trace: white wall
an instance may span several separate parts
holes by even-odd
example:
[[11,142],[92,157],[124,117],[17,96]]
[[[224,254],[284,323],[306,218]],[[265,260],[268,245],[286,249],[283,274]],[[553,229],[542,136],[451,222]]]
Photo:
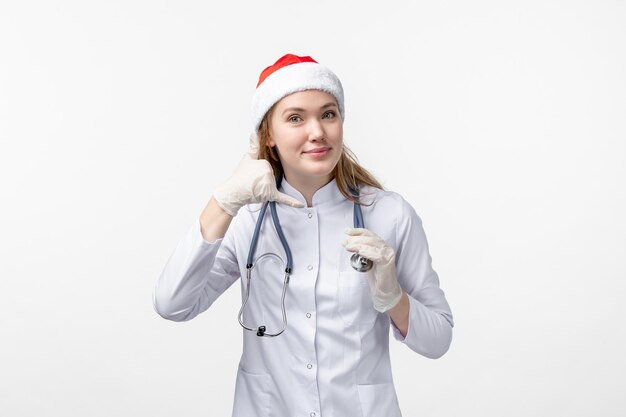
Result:
[[240,299],[235,285],[207,312],[187,324],[166,322],[152,311],[151,289],[175,244],[203,208],[215,186],[229,176],[247,146],[250,99],[260,71],[285,52],[312,56],[338,73],[346,90],[345,138],[362,163],[413,204],[423,220],[436,269],[455,315],[454,345],[445,357],[432,362],[393,342],[392,359],[400,402],[405,416],[623,416],[625,411],[626,335],[624,328],[626,281],[626,123],[626,3],[618,1],[464,1],[392,3],[391,7],[360,1],[123,1],[3,1],[0,6],[0,416],[229,416],[242,335],[236,317]]

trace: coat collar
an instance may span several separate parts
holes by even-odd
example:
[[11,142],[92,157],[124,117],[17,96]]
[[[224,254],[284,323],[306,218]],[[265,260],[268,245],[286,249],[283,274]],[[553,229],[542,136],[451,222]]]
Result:
[[[331,181],[316,191],[313,196],[312,205],[316,206],[328,203],[335,203],[344,200],[345,198],[341,193],[334,178]],[[279,192],[280,191],[306,204],[306,199],[301,193],[283,178]]]

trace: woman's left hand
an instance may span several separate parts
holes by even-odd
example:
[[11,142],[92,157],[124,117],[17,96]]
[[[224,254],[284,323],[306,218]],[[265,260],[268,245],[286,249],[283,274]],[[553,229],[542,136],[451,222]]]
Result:
[[373,267],[368,272],[368,281],[373,301],[374,308],[380,312],[386,312],[395,306],[400,300],[403,293],[397,279],[395,263],[395,251],[384,240],[374,233],[364,228],[346,228],[345,233],[349,236],[342,244],[348,251],[357,253],[373,262]]

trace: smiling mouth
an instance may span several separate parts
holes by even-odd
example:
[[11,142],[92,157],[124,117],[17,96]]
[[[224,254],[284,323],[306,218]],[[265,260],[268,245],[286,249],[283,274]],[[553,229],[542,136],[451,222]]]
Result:
[[328,156],[331,149],[332,148],[323,148],[321,149],[304,152],[304,154],[308,155],[310,159],[317,160],[323,160]]
[[320,148],[316,149],[304,152],[304,153],[309,154],[321,154],[329,151],[332,148]]

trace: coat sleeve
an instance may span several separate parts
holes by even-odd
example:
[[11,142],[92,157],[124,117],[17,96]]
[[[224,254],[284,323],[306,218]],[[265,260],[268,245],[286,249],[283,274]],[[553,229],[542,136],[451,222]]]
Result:
[[396,266],[399,283],[408,296],[409,300],[409,322],[407,334],[404,338],[396,327],[392,324],[394,338],[404,343],[412,350],[426,357],[436,359],[446,353],[451,343],[453,322],[452,314],[444,293],[440,288],[438,275],[432,268],[432,262],[425,233],[422,226],[422,222],[411,205],[402,198],[401,213],[397,218],[396,227]]
[[199,218],[178,243],[168,260],[158,279],[153,292],[153,305],[156,312],[165,319],[176,321],[188,321],[209,308],[216,299],[239,278],[240,274],[232,238],[232,231],[234,224],[230,226],[224,238],[211,243],[205,241],[201,234]]

